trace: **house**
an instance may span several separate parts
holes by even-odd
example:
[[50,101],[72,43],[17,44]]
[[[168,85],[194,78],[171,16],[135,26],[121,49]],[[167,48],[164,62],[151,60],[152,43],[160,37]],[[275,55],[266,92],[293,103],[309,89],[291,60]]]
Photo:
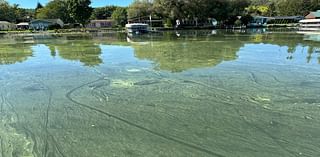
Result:
[[88,23],[86,27],[89,28],[105,28],[112,27],[113,23],[113,20],[91,20],[89,24]]
[[20,22],[22,23],[18,23],[16,26],[18,30],[24,30],[29,29],[29,23],[25,22]]
[[29,24],[29,28],[35,30],[44,30],[53,29],[62,28],[64,25],[63,21],[59,19],[34,19],[36,20],[32,20]]
[[7,30],[5,31],[10,30],[14,30],[16,28],[15,25],[7,21],[0,21],[0,30]]
[[306,17],[305,15],[305,19],[320,19],[320,10],[318,10],[314,12],[310,12]]

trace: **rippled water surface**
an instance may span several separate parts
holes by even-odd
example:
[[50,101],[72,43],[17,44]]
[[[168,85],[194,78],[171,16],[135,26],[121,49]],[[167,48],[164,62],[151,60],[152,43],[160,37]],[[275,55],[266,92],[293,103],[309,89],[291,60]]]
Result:
[[181,32],[167,32],[149,35],[128,37],[124,34],[39,35],[6,35],[0,37],[0,140],[1,157],[18,157],[70,157],[139,156],[180,157],[190,156],[247,157],[293,157],[300,156],[311,157],[320,156],[320,43],[318,35],[306,35],[293,32],[240,33],[217,31],[185,31]]

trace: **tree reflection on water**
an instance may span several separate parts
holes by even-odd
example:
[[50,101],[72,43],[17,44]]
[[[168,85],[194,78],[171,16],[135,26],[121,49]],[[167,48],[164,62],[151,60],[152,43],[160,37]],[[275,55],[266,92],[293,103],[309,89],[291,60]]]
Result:
[[279,46],[279,48],[286,48],[288,54],[285,59],[294,60],[294,54],[302,52],[309,64],[314,58],[320,64],[320,55],[319,57],[320,44],[318,40],[320,35],[306,35],[287,32],[271,32],[273,33],[254,31],[243,31],[233,32],[220,30],[216,31],[207,30],[209,31],[185,31],[161,32],[163,33],[135,36],[130,36],[129,41],[132,43],[127,43],[125,37],[122,33],[118,33],[109,35],[93,34],[69,35],[30,37],[32,42],[26,41],[26,37],[20,38],[10,37],[10,41],[6,37],[2,37],[2,41],[7,41],[1,43],[0,54],[0,64],[13,64],[25,61],[32,56],[32,51],[31,46],[38,44],[45,44],[49,49],[52,57],[60,56],[61,58],[72,61],[79,61],[85,66],[93,67],[103,64],[103,60],[101,56],[103,51],[99,45],[115,45],[130,46],[134,48],[135,56],[139,59],[146,59],[155,62],[156,69],[165,70],[173,72],[179,72],[190,69],[196,68],[213,67],[224,61],[231,61],[237,59],[237,54],[241,48],[245,48],[249,44],[256,44],[258,50],[260,44],[269,44]]

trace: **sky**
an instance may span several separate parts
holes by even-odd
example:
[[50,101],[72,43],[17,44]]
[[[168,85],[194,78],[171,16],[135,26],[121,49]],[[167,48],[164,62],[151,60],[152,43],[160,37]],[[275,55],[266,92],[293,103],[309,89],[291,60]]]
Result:
[[[91,0],[92,2],[92,6],[95,7],[99,7],[109,5],[126,6],[127,6],[134,0]],[[35,8],[37,4],[37,2],[39,2],[44,5],[50,0],[6,0],[11,4],[19,4],[20,7],[25,8]]]

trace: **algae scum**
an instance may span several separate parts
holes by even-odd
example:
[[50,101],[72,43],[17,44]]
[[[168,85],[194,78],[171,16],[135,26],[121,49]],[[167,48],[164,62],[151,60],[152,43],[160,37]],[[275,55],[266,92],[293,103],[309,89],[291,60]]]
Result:
[[127,38],[124,34],[94,34],[51,36],[46,35],[20,36],[2,36],[0,44],[0,110],[1,114],[0,129],[0,157],[66,157],[141,156],[177,156],[260,157],[291,157],[302,156],[311,157],[320,156],[320,53],[320,42],[311,40],[311,36],[287,32],[263,33],[244,33],[200,31],[187,31],[183,32],[171,32]]

